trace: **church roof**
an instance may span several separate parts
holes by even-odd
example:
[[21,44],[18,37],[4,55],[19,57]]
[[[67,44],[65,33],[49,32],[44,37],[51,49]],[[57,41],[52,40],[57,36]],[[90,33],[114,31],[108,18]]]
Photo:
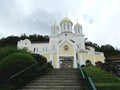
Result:
[[31,42],[32,44],[37,43],[49,43],[49,41],[33,41]]
[[88,42],[85,42],[85,46],[90,46],[95,48],[96,47],[92,44]]

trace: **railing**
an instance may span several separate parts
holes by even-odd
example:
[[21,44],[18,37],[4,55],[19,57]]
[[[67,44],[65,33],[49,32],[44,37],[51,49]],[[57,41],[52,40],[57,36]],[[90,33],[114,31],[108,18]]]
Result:
[[[97,90],[97,89],[93,82],[91,77],[89,77],[86,75],[85,74],[83,70],[79,64],[78,63],[78,68],[80,71],[80,72],[82,75],[84,86],[84,90],[93,90]],[[90,89],[90,88],[91,88],[92,89]]]
[[85,75],[80,65],[78,63],[78,68],[79,68],[82,75],[82,78],[85,79]]
[[92,88],[92,90],[97,90],[97,89],[94,84],[91,77],[88,77],[88,79]]
[[[7,86],[11,88],[8,90],[14,90],[18,89],[22,87],[27,83],[37,77],[41,75],[44,75],[51,67],[50,68],[49,63],[50,62],[46,63],[40,66],[40,63],[37,63],[30,66],[24,69],[16,74],[12,75],[8,80],[6,83],[6,84],[5,88]],[[39,66],[39,70],[38,68]],[[6,88],[5,90],[7,90]]]
[[21,71],[16,74],[15,74],[9,78],[9,81],[13,79],[23,73],[30,69],[39,64],[40,63],[35,63],[37,64],[34,64],[28,67]]

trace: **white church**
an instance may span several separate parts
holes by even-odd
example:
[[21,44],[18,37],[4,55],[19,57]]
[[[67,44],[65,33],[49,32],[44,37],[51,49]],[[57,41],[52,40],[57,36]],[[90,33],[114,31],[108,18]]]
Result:
[[47,60],[51,62],[54,68],[77,68],[77,63],[79,63],[81,65],[86,65],[87,61],[88,62],[94,65],[95,65],[96,62],[101,61],[99,62],[104,62],[105,58],[103,53],[101,52],[96,52],[94,47],[92,46],[85,45],[85,40],[84,36],[82,32],[82,27],[78,22],[75,24],[67,17],[65,17],[60,23],[60,25],[58,25],[55,23],[51,28],[51,35],[49,37],[49,42],[45,42],[41,43],[39,42],[33,43],[29,40],[27,39],[18,41],[17,47],[20,49],[25,48],[26,48],[33,53],[39,54],[44,56],[48,59]]

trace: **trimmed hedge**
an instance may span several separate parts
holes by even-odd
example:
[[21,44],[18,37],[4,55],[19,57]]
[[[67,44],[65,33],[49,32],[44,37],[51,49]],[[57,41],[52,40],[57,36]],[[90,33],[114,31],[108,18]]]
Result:
[[[29,82],[35,78],[41,75],[43,75],[49,71],[52,67],[51,63],[47,63],[47,59],[44,57],[40,55],[37,55],[33,56],[33,55],[22,52],[18,52],[20,53],[14,53],[9,55],[3,59],[1,60],[0,65],[0,89],[3,90],[15,90],[20,88],[25,85],[25,84]],[[32,65],[35,64],[35,66],[26,71],[22,73],[10,80],[8,79],[13,75],[14,75],[23,70],[31,66]]]
[[92,66],[87,66],[82,68],[84,69],[84,70],[88,77],[89,75],[92,79],[98,90],[120,90],[120,81],[119,81],[117,76],[116,78],[116,76],[106,72],[107,71],[102,70],[99,68]]
[[5,48],[0,48],[0,61],[4,58],[10,54],[15,53],[17,51],[16,47],[3,47]]
[[41,65],[45,65],[43,64],[47,63],[47,59],[43,56],[39,54],[32,54],[33,58]]
[[6,47],[0,48],[0,61],[7,56],[11,54],[19,52],[24,53],[29,53],[26,48],[21,49],[17,49],[17,47],[13,46],[12,47],[8,46]]
[[36,63],[37,63],[35,59],[31,56],[29,54],[23,53],[15,53],[8,55],[8,56],[1,60],[0,65],[0,75],[1,77],[5,76],[3,77],[8,78],[14,74],[15,74],[24,69]]

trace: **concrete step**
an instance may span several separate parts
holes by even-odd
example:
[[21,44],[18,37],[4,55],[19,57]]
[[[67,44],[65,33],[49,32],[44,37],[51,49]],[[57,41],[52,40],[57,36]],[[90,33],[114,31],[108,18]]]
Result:
[[64,89],[69,90],[70,89],[74,90],[78,89],[76,90],[81,89],[82,89],[82,86],[77,86],[79,85],[75,86],[30,86],[26,87],[28,86],[24,87],[24,89],[33,89],[33,90],[37,89],[41,90],[46,89],[51,89],[62,90],[66,90]]
[[41,76],[32,81],[21,89],[19,90],[83,90],[83,83],[80,75],[79,74],[79,70],[77,69],[54,69],[52,70],[44,76]]
[[55,81],[51,80],[38,80],[30,82],[33,83],[47,83],[45,82],[52,83],[74,83],[75,82],[82,83],[82,81],[80,80],[53,80]]
[[46,77],[41,77],[43,78],[38,78],[35,80],[45,80],[43,79],[47,80],[51,79],[52,80],[57,79],[62,80],[66,79],[64,80],[70,79],[68,80],[73,79],[82,79],[78,77],[67,77],[69,78],[65,77],[50,77],[52,78]]
[[31,83],[28,85],[33,86],[67,86],[65,85],[70,86],[78,86],[76,85],[80,86],[80,83],[74,83],[76,82],[72,83],[68,83],[70,82],[65,83],[61,82],[62,83]]

